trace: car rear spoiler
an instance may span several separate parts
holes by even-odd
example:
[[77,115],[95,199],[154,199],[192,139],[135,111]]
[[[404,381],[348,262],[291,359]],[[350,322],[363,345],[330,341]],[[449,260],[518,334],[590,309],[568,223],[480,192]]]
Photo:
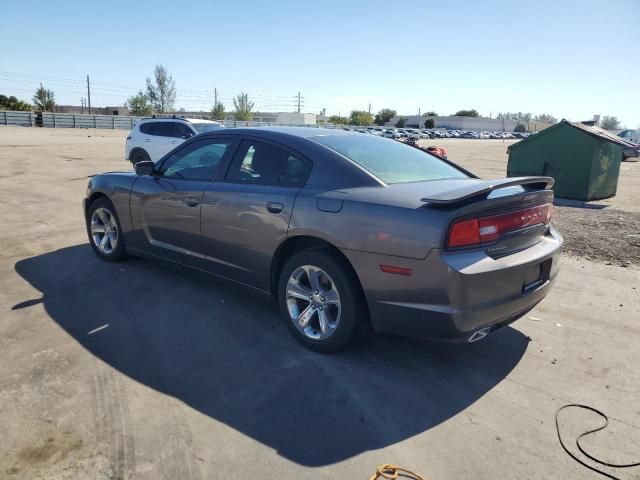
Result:
[[540,190],[551,189],[554,184],[554,178],[543,176],[533,176],[531,177],[519,177],[489,180],[479,180],[468,183],[462,182],[460,187],[435,193],[428,197],[421,198],[422,202],[438,205],[452,205],[464,202],[472,198],[485,195],[495,190],[515,186],[526,186]]

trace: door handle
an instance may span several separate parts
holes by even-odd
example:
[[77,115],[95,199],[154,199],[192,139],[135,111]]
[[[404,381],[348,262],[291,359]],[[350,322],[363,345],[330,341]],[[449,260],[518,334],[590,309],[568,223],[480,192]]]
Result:
[[175,140],[170,142],[172,143],[170,144],[175,144],[178,142]]
[[150,142],[151,140],[147,138],[145,141],[146,142]]
[[193,197],[187,197],[185,200],[186,205],[190,207],[194,207],[198,205],[199,204],[199,200],[197,198]]
[[267,210],[271,213],[279,213],[283,210],[284,206],[282,203],[274,202],[269,202],[266,204]]

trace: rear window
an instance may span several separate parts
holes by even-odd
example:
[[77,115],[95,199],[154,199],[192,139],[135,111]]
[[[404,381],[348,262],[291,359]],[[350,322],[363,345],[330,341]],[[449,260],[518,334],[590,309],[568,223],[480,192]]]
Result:
[[338,135],[315,136],[310,139],[327,147],[343,155],[366,169],[387,184],[395,183],[448,179],[469,178],[465,173],[443,161],[417,148],[392,140],[372,136]]

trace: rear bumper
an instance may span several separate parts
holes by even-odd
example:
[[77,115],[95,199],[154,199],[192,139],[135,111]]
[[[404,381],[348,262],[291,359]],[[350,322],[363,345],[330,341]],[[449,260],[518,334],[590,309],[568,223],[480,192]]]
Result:
[[[551,229],[550,233],[539,243],[521,252],[497,259],[490,258],[483,252],[448,253],[434,250],[423,260],[415,260],[349,251],[344,252],[352,263],[361,280],[369,308],[374,329],[383,333],[456,342],[468,341],[472,335],[480,330],[494,330],[516,320],[528,312],[546,296],[552,287],[558,271],[558,264],[563,239],[555,230]],[[389,264],[410,268],[413,272],[411,276],[394,275],[381,272],[379,264]]]

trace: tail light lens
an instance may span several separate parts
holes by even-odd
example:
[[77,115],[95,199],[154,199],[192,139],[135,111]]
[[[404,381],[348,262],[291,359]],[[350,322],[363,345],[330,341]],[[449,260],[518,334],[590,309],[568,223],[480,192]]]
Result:
[[451,248],[472,246],[494,241],[505,233],[523,228],[540,224],[548,225],[553,214],[553,204],[550,203],[517,211],[496,215],[457,220],[451,226],[447,242],[447,246]]

